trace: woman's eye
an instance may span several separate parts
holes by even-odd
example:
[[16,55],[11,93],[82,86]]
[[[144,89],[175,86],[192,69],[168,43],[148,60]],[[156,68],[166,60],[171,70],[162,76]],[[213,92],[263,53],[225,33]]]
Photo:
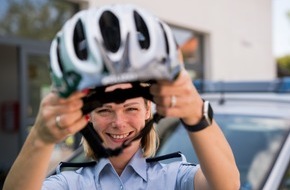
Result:
[[139,108],[131,107],[126,109],[128,110],[126,111],[137,111],[138,109]]
[[98,112],[97,113],[101,114],[110,113],[112,111],[108,109],[100,109],[96,111]]

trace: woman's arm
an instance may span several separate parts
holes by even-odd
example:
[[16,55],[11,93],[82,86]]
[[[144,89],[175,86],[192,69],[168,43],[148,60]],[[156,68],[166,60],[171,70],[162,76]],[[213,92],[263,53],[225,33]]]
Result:
[[[29,134],[18,156],[9,172],[4,184],[3,190],[37,190],[41,189],[42,183],[46,176],[50,160],[55,144],[65,139],[66,137],[75,133],[85,126],[87,122],[80,109],[82,105],[81,97],[85,95],[79,92],[74,94],[67,99],[61,99],[55,94],[51,93],[42,100],[36,121]],[[59,122],[60,127],[56,127],[56,119],[57,115],[61,118]]]
[[[193,145],[201,166],[202,173],[198,173],[195,182],[195,189],[205,189],[205,187],[211,187],[209,189],[215,189],[232,190],[240,188],[240,183],[239,172],[237,168],[233,154],[230,147],[218,125],[213,121],[212,125],[206,128],[201,131],[195,133],[189,132],[189,136]],[[206,183],[204,183],[204,180],[198,180],[199,178],[203,179],[203,176],[198,176],[203,174],[206,179]]]
[[[198,172],[195,178],[195,189],[220,189],[224,190],[229,189],[231,190],[239,188],[240,183],[239,174],[232,151],[220,128],[214,120],[211,125],[200,131],[196,132],[188,132],[192,143],[199,159],[201,167],[201,171]],[[152,85],[151,92],[154,96],[154,100],[156,104],[156,109],[159,114],[166,116],[179,117],[188,125],[194,125],[198,123],[202,117],[202,113],[203,101],[195,88],[189,75],[184,69],[174,82],[160,81],[156,85]],[[172,106],[172,96],[175,96],[175,101],[174,106]]]

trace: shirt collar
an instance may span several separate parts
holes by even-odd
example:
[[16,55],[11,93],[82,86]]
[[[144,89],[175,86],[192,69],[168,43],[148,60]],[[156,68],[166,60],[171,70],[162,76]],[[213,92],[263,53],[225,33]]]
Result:
[[[134,155],[130,161],[125,168],[123,172],[126,172],[127,168],[127,167],[131,167],[134,171],[146,181],[147,181],[147,177],[146,173],[147,167],[146,159],[143,157],[143,153],[141,149],[139,149]],[[110,159],[104,159],[104,158],[99,160],[95,167],[95,174],[98,179],[100,175],[100,174],[105,167],[107,166],[111,166],[113,172],[113,167],[109,160]]]
[[97,163],[95,167],[95,174],[97,177],[98,179],[100,175],[100,174],[105,167],[111,165],[110,161],[107,159],[102,159],[104,158],[100,159]]
[[143,156],[143,153],[141,149],[139,149],[132,158],[127,166],[127,167],[131,166],[134,171],[146,181],[147,181],[147,174],[146,176],[147,166],[146,160]]

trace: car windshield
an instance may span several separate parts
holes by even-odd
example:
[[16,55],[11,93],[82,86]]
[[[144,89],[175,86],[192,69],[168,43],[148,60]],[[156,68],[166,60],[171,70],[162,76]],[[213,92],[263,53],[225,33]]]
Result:
[[[290,124],[289,120],[278,118],[271,118],[258,116],[221,114],[216,114],[215,119],[222,129],[234,153],[241,177],[242,189],[258,189],[267,176],[269,171],[274,163],[277,156],[289,132]],[[165,134],[166,137],[162,138],[161,146],[158,152],[158,155],[162,155],[178,151],[181,151],[186,157],[188,162],[198,163],[198,160],[195,154],[185,129],[180,124],[177,128],[170,132],[172,134]]]

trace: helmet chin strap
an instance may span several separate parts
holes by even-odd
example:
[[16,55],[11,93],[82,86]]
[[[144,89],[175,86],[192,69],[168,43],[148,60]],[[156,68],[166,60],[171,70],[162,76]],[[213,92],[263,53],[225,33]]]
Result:
[[[142,97],[148,100],[153,101],[153,97],[149,91],[149,86],[142,87],[139,83],[132,83],[133,88],[125,89],[117,89],[113,91],[109,92],[105,92],[105,87],[99,87],[92,90],[87,96],[83,98],[84,105],[82,109],[83,114],[85,115],[89,113],[95,109],[95,108],[103,106],[106,103],[110,103],[112,102],[117,103],[121,103],[129,99],[138,97]],[[154,123],[157,123],[164,117],[155,112],[152,119],[147,122],[142,130],[132,139],[125,141],[121,146],[114,149],[106,148],[103,145],[103,140],[98,133],[94,128],[92,123],[90,121],[80,132],[84,137],[97,158],[107,158],[113,156],[117,156],[122,153],[123,149],[129,146],[132,142],[141,138],[149,133]]]

